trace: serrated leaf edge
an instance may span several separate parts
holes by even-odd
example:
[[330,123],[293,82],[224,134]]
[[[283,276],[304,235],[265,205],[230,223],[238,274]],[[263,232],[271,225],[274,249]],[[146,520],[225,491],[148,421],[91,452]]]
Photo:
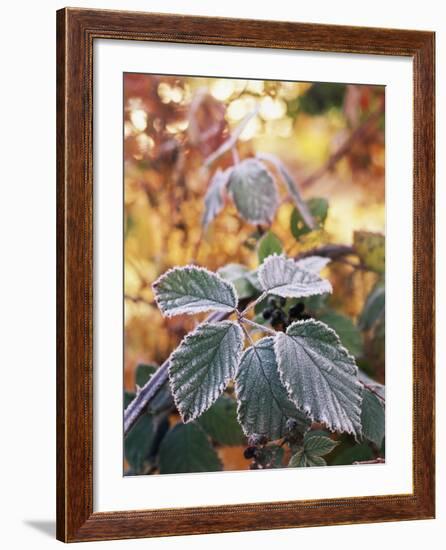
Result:
[[[233,321],[226,320],[224,321],[211,323],[205,322],[201,323],[192,331],[187,334],[173,352],[170,357],[168,370],[169,378],[169,382],[171,386],[172,394],[174,402],[184,424],[190,423],[198,418],[211,407],[214,402],[220,397],[230,380],[235,376],[243,353],[244,333],[239,324]],[[182,414],[177,397],[172,388],[172,382],[171,369],[172,361],[181,346],[197,333],[203,326],[215,326],[218,325],[230,325],[236,327],[237,330],[240,337],[241,344],[237,353],[236,366],[235,372],[231,375],[225,378],[221,384],[217,388],[218,393],[214,400],[206,408],[202,408],[197,414],[186,419]]]
[[[325,328],[335,336],[339,348],[345,353],[347,357],[353,361],[353,366],[355,367],[357,376],[357,385],[360,389],[360,397],[358,405],[362,411],[363,386],[359,379],[358,373],[359,371],[354,358],[342,344],[338,334],[330,327],[324,323],[315,319],[310,319],[292,322],[288,327],[286,333],[278,333],[274,338],[274,349],[277,359],[280,355],[277,336],[280,334],[284,334],[288,335],[288,331],[294,326],[299,325],[303,325],[311,323],[322,326]],[[310,410],[307,410],[302,406],[292,397],[290,385],[283,379],[283,374],[278,360],[278,367],[279,377],[287,392],[290,399],[299,410],[304,413],[313,421],[318,422],[322,422],[332,433],[336,433],[336,431],[325,418],[315,419]],[[363,436],[362,431],[362,424],[361,427],[361,432],[357,434],[355,430],[338,430],[341,433],[348,433],[354,436],[355,440],[359,442]]]
[[[204,312],[211,311],[223,311],[228,312],[236,310],[238,305],[238,296],[235,287],[233,283],[224,279],[217,273],[201,266],[191,265],[189,264],[185,266],[176,266],[169,269],[156,279],[152,284],[152,289],[154,293],[154,300],[159,310],[165,318],[169,318],[183,314],[193,315]],[[156,289],[157,286],[174,271],[194,271],[196,270],[207,273],[208,275],[217,277],[223,284],[228,286],[234,298],[235,304],[234,309],[232,306],[218,305],[217,302],[215,306],[209,307],[195,308],[193,312],[187,310],[186,306],[177,308],[172,312],[163,310],[158,297]]]
[[[274,294],[273,290],[279,286],[277,286],[272,289],[267,289],[265,281],[263,279],[263,273],[268,262],[272,262],[275,257],[281,257],[288,263],[293,264],[293,267],[297,265],[299,271],[301,271],[311,275],[318,275],[317,272],[300,268],[298,266],[298,262],[291,258],[287,258],[286,255],[282,254],[273,253],[266,258],[259,267],[257,271],[258,275],[258,278],[264,292]],[[327,279],[320,278],[322,282],[323,282],[327,285],[327,289],[321,289],[317,291],[313,291],[309,294],[302,294],[302,297],[320,295],[328,293],[332,293],[333,289],[331,284],[329,280]],[[292,283],[286,283],[287,286]],[[280,286],[286,286],[285,285],[278,285]]]

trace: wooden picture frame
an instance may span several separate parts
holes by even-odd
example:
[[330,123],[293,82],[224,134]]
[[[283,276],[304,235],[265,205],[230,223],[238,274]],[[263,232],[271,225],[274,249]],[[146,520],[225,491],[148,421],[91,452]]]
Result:
[[[434,403],[434,74],[435,35],[431,32],[184,16],[66,8],[57,12],[57,538],[66,542],[268,529],[433,518],[435,506]],[[150,41],[365,54],[406,56],[413,60],[414,128],[413,172],[414,176],[413,213],[413,296],[413,493],[407,494],[173,509],[111,512],[93,512],[93,209],[93,43],[97,39]]]

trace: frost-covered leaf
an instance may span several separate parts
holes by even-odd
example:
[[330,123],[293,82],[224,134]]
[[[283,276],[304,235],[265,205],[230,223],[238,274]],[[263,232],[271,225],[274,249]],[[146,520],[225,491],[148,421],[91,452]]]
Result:
[[290,230],[297,241],[304,235],[311,232],[314,229],[320,229],[324,223],[328,213],[328,203],[326,199],[322,198],[312,198],[307,203],[308,208],[315,222],[315,227],[311,228],[306,222],[302,216],[301,212],[298,209],[294,209],[290,218]]
[[372,290],[368,296],[359,320],[359,327],[363,330],[370,330],[379,320],[384,319],[385,311],[385,288],[383,284],[377,284]]
[[229,397],[223,395],[204,413],[199,417],[198,422],[207,434],[215,441],[223,445],[240,445],[244,443],[246,439],[240,426],[237,420],[237,405],[235,400]]
[[341,344],[339,338],[334,331],[320,322],[311,319],[292,323],[285,333],[277,332],[275,339],[275,350],[279,368],[280,378],[287,389],[290,397],[297,407],[305,412],[315,421],[324,423],[330,430],[354,434],[357,439],[361,434],[361,410],[362,386],[358,378],[358,371],[354,359]]
[[361,356],[363,349],[363,344],[362,335],[357,326],[353,324],[352,320],[346,316],[334,311],[328,311],[318,316],[319,320],[323,322],[333,329],[339,336],[342,343],[353,356]]
[[300,269],[297,262],[282,255],[272,255],[267,258],[260,267],[258,271],[258,277],[264,291],[270,294],[285,297],[296,298],[326,293],[332,291],[332,287],[328,280],[323,279],[316,273]]
[[217,275],[202,267],[190,266],[172,268],[164,274],[153,283],[156,301],[163,314],[168,317],[181,314],[193,314],[210,310],[230,312],[236,308],[238,302],[234,286]]
[[330,453],[339,443],[326,436],[315,433],[310,431],[305,434],[304,441],[304,448],[306,453],[312,455],[318,456],[322,456]]
[[275,254],[280,254],[282,251],[282,246],[281,242],[277,236],[273,232],[269,231],[260,239],[258,247],[258,257],[260,265],[268,256]]
[[210,181],[204,200],[204,211],[202,219],[202,224],[204,228],[207,228],[208,226],[224,207],[224,190],[228,182],[232,168],[229,168],[223,171],[220,169],[217,170]]
[[380,274],[384,273],[385,267],[385,238],[382,234],[364,231],[354,231],[354,247],[363,264],[370,269]]
[[269,224],[273,219],[278,203],[278,195],[275,183],[273,177],[263,164],[258,160],[254,158],[248,158],[235,166],[230,174],[229,183],[229,189],[237,209],[243,218],[247,221],[254,224]]
[[265,435],[268,439],[273,440],[281,438],[287,431],[286,425],[287,419],[292,418],[296,420],[301,431],[308,429],[310,422],[308,418],[294,406],[290,400],[284,387],[280,381],[274,349],[274,339],[269,336],[258,341],[255,345],[246,349],[241,359],[240,364],[235,380],[235,386],[238,402],[238,417],[246,435],[257,434]]
[[331,261],[330,259],[325,257],[319,256],[310,256],[296,261],[297,266],[301,269],[318,273]]
[[243,299],[251,297],[256,294],[257,288],[252,284],[251,279],[252,281],[251,273],[246,267],[240,264],[230,263],[217,270],[219,276],[233,284],[236,290],[239,299]]
[[180,423],[173,427],[165,436],[160,446],[159,459],[160,473],[165,474],[199,472],[221,471],[222,465],[218,456],[205,433],[196,423],[184,424]]
[[363,430],[363,436],[367,439],[375,443],[379,447],[381,446],[385,433],[385,416],[384,407],[382,401],[372,392],[369,389],[365,388],[363,392],[362,411],[361,417]]
[[267,153],[258,153],[257,156],[260,160],[264,160],[273,164],[279,172],[285,183],[290,196],[295,204],[297,210],[305,221],[308,226],[313,229],[315,225],[315,221],[312,216],[308,207],[308,205],[301,196],[298,185],[285,165],[277,156]]
[[169,375],[171,387],[175,402],[184,422],[188,422],[198,417],[211,406],[222,393],[229,380],[234,377],[239,361],[244,339],[242,330],[236,323],[229,321],[215,323],[204,323],[198,326],[195,331],[188,334],[171,356],[169,370]]
[[254,270],[253,270],[248,273],[247,277],[249,281],[256,289],[256,290],[261,291],[263,290],[260,282],[258,276],[258,269]]

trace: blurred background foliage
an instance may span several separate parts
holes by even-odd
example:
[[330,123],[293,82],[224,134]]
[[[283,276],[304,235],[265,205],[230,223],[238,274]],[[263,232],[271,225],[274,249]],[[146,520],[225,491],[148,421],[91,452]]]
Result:
[[[168,76],[137,74],[124,74],[124,170],[125,340],[124,384],[129,396],[134,390],[138,364],[161,365],[197,320],[186,316],[164,319],[156,306],[151,288],[153,281],[170,267],[196,263],[215,271],[233,262],[254,270],[262,258],[278,247],[291,257],[330,244],[355,245],[356,255],[338,258],[325,269],[335,291],[326,301],[305,305],[310,312],[335,328],[363,370],[375,380],[384,384],[384,317],[373,318],[375,303],[370,301],[383,285],[384,259],[385,199],[384,87],[375,86]],[[230,151],[206,169],[204,160],[227,140],[240,122],[256,109],[256,113],[244,127],[235,148],[241,159],[261,153],[274,154],[287,166],[319,224],[313,232],[304,227],[294,206],[280,185],[281,201],[271,226],[253,226],[242,219],[231,201],[227,201],[224,208],[205,231],[202,226],[204,199],[211,176],[217,167],[224,169],[234,163]],[[223,469],[246,469],[250,465],[243,457],[243,437],[233,432],[213,439]],[[336,449],[332,463],[342,463],[342,452],[356,452],[352,441]],[[179,418],[173,412],[167,424],[174,425]],[[374,455],[368,450],[359,457]]]

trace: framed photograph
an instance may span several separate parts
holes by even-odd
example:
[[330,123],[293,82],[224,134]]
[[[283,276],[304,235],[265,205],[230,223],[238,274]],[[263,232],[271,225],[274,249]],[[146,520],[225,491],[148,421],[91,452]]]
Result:
[[57,12],[57,203],[57,320],[57,538],[67,542],[434,518],[434,449],[434,32],[76,9],[66,8]]

